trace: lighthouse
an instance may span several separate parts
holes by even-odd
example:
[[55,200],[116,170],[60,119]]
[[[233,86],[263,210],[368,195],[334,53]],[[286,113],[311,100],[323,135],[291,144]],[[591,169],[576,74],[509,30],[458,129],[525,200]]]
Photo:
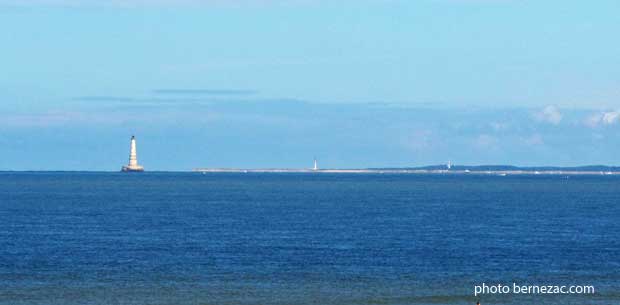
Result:
[[144,170],[143,166],[138,165],[137,158],[136,143],[135,136],[131,137],[130,151],[129,162],[127,166],[123,166],[121,170],[123,172],[143,172]]

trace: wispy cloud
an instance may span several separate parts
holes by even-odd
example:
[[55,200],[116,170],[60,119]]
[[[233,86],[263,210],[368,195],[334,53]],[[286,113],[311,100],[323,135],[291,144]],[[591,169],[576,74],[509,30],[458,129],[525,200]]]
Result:
[[78,96],[71,99],[78,101],[91,101],[95,102],[116,101],[120,102],[127,101],[135,101],[136,99],[131,97],[111,96]]
[[533,135],[522,138],[523,143],[529,146],[534,146],[543,145],[545,144],[542,135],[538,134],[533,134]]
[[152,91],[154,94],[163,95],[253,95],[259,92],[255,90],[239,89],[157,89]]
[[416,130],[406,137],[404,144],[406,147],[415,152],[419,152],[431,149],[435,144],[433,143],[437,140],[432,130]]
[[561,121],[563,117],[562,113],[560,111],[556,106],[550,105],[548,106],[547,106],[541,110],[533,114],[534,119],[535,119],[540,122],[548,123],[554,125],[558,125]]
[[473,147],[477,149],[484,150],[493,150],[498,148],[498,140],[496,137],[486,134],[479,134],[473,141]]
[[608,111],[592,114],[585,119],[584,122],[585,125],[592,128],[600,126],[605,126],[614,125],[620,122],[620,111]]
[[23,114],[8,114],[0,116],[0,127],[29,128],[38,128],[60,126],[66,125],[93,124],[107,123],[111,121],[117,122],[122,121],[126,121],[130,119],[128,115],[122,116],[110,116],[105,114],[91,113],[80,111],[52,111],[48,112]]
[[131,109],[162,108],[180,107],[180,105],[187,106],[204,106],[213,101],[217,101],[217,98],[192,97],[178,97],[174,96],[168,97],[132,97],[110,96],[82,96],[72,98],[73,101],[82,102],[87,106],[95,107],[108,110]]
[[497,132],[509,129],[510,125],[509,123],[503,122],[492,122],[489,124],[492,130]]
[[135,96],[105,95],[98,95],[78,96],[71,98],[74,101],[86,102],[107,108],[124,107],[160,107],[186,105],[205,105],[211,102],[218,102],[247,100],[252,96],[259,92],[255,90],[237,89],[157,89],[151,91],[149,95]]

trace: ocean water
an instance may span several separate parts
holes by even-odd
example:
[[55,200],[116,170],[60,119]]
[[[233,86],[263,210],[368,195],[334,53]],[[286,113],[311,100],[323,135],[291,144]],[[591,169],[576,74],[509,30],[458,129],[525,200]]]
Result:
[[[225,304],[474,304],[479,298],[482,304],[620,304],[620,176],[472,176],[350,174],[229,174],[159,173],[127,174],[115,173],[0,173],[0,304]],[[487,284],[557,285],[592,285],[597,290],[594,295],[532,295],[500,294],[474,297],[474,285]]]

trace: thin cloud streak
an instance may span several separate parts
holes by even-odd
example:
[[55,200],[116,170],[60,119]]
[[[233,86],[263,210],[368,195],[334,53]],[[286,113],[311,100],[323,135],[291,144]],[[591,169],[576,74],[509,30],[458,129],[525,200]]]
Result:
[[253,95],[259,92],[255,90],[237,89],[157,89],[152,92],[158,95]]
[[136,99],[131,97],[111,96],[80,96],[72,98],[72,100],[79,101],[83,101],[102,102],[112,102],[135,101]]

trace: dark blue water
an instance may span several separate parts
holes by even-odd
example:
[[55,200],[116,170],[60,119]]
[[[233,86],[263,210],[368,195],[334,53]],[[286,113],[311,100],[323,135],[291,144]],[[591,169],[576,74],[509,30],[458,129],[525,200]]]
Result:
[[605,176],[578,177],[540,176],[463,176],[333,174],[222,174],[164,173],[125,174],[115,173],[0,173],[0,304],[474,304],[479,299],[473,296],[474,285],[484,283],[518,284],[594,285],[595,295],[482,295],[481,304],[620,304],[620,178]]

